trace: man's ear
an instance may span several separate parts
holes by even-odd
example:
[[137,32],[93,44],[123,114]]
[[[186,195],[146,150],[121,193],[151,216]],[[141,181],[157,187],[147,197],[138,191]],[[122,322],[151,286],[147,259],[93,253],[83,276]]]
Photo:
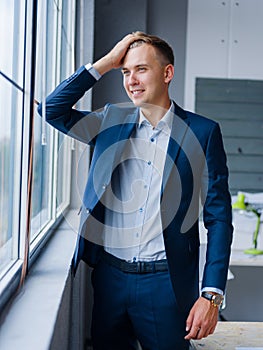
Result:
[[165,82],[168,83],[171,81],[174,75],[174,66],[171,64],[167,64],[169,65],[165,66],[164,74]]

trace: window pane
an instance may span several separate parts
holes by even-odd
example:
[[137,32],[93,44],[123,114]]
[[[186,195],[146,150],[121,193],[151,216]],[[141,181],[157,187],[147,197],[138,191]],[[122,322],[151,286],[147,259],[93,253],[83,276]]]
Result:
[[58,146],[57,169],[57,191],[56,206],[58,211],[68,204],[69,200],[70,178],[70,155],[71,157],[70,150],[70,139],[59,132],[58,141]]
[[1,47],[0,64],[0,70],[19,85],[23,87],[24,49],[24,42],[25,44],[24,35],[25,13],[25,0],[18,1],[4,0],[0,0],[0,43]]
[[[35,238],[52,218],[52,209],[53,197],[55,194],[53,186],[54,169],[53,168],[53,152],[54,142],[53,138],[54,131],[47,124],[42,122],[42,118],[35,111],[34,126],[34,146],[33,169],[32,215],[31,220],[31,241]],[[36,76],[36,80],[35,96],[38,101],[42,101],[48,93],[54,88],[55,84],[56,54],[57,36],[56,37],[57,14],[58,8],[53,0],[40,2],[38,7],[37,36]]]
[[62,9],[62,17],[61,40],[61,53],[62,51],[61,60],[61,80],[66,79],[69,75],[73,73],[74,69],[74,40],[75,18],[75,14],[73,10],[72,1],[66,1]]
[[[65,208],[69,203],[69,198],[70,186],[69,182],[70,176],[70,157],[69,140],[62,134],[57,135],[36,113],[34,129],[34,159],[33,182],[32,212],[31,229],[31,241],[51,219],[55,219],[56,211],[59,212]],[[38,12],[38,29],[36,67],[36,83],[35,96],[38,101],[43,101],[48,93],[54,89],[58,81],[61,80],[60,76],[64,70],[69,70],[70,61],[72,56],[71,35],[64,27],[58,29],[59,18],[61,17],[63,22],[62,13],[60,9],[53,0],[39,3]],[[67,9],[67,21],[74,15],[69,10],[68,1],[63,4],[62,10]],[[46,135],[46,143],[44,146],[42,141],[43,135]]]
[[31,242],[40,231],[51,219],[51,211],[52,199],[51,195],[52,191],[52,174],[51,170],[52,165],[51,134],[51,128],[47,127],[46,132],[47,145],[42,145],[41,139],[42,137],[42,121],[39,115],[35,115],[34,124],[34,132],[33,171],[32,204],[31,227]]
[[1,124],[0,133],[0,273],[9,262],[18,257],[18,208],[20,201],[19,189],[21,156],[21,143],[19,142],[22,118],[22,93],[14,87],[11,83],[0,76],[0,126]]
[[[65,1],[62,8],[62,26],[60,31],[61,35],[61,46],[60,69],[60,80],[63,80],[73,73],[74,67],[73,57],[74,45],[75,16],[72,4],[72,1]],[[58,140],[58,159],[57,166],[58,164],[57,185],[57,199],[56,203],[57,207],[57,211],[59,211],[69,203],[70,176],[71,154],[71,139],[65,136],[61,133],[59,133]]]

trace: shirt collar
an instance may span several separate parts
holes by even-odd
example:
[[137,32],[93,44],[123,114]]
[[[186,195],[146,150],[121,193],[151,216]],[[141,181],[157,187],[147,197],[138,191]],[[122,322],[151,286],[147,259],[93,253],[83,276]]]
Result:
[[[162,129],[168,127],[170,131],[172,128],[173,117],[174,111],[174,103],[173,105],[172,101],[169,109],[158,123],[155,129]],[[146,125],[151,125],[147,118],[146,118],[142,112],[142,111],[140,108],[138,127],[140,128],[143,124]]]

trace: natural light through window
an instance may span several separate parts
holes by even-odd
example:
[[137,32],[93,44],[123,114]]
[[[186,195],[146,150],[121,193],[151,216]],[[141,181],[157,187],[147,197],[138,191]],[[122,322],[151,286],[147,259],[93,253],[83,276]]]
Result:
[[[74,71],[75,21],[75,9],[76,5],[74,0],[62,1],[0,0],[0,43],[1,47],[0,64],[0,223],[0,306],[2,294],[7,285],[2,283],[8,275],[8,281],[15,265],[21,268],[24,256],[26,237],[29,228],[29,265],[32,254],[38,250],[44,238],[50,233],[50,229],[69,205],[70,195],[71,140],[48,126],[37,113],[37,104],[63,79]],[[32,164],[30,160],[30,146],[32,146]],[[29,181],[30,169],[32,169],[32,181]]]

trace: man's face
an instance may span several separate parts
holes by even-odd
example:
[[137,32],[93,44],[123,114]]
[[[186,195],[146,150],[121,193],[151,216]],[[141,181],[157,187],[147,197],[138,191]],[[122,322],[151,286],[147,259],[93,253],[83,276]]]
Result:
[[141,44],[141,45],[130,49],[125,57],[122,70],[123,76],[123,84],[128,96],[136,106],[141,106],[144,104],[148,104],[162,106],[167,99],[168,93],[168,83],[171,79],[168,81],[167,77],[166,66],[162,66],[157,57],[157,53],[155,48],[148,44]]

